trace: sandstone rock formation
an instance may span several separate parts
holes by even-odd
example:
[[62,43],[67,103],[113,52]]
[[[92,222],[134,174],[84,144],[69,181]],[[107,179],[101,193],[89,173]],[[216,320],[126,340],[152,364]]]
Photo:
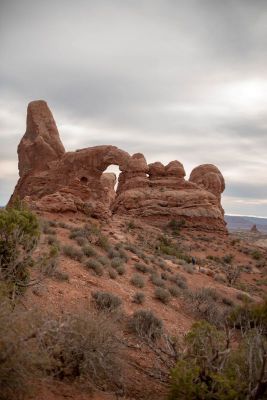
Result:
[[[10,201],[17,197],[26,200],[31,206],[40,210],[56,212],[75,212],[79,211],[98,218],[110,218],[112,214],[123,215],[141,218],[155,225],[164,225],[172,219],[184,219],[186,226],[225,232],[224,212],[221,206],[221,194],[225,187],[223,176],[215,165],[205,164],[197,167],[192,171],[189,180],[185,180],[185,173],[183,165],[178,161],[172,161],[167,165],[157,162],[148,165],[143,155],[138,153],[131,156],[126,152],[110,145],[91,147],[73,152],[65,152],[53,116],[46,103],[42,100],[31,102],[28,107],[26,131],[18,147],[19,169],[20,178]],[[121,172],[118,179],[118,186],[116,192],[114,188],[117,177],[113,174],[103,172],[111,165],[118,165]]]

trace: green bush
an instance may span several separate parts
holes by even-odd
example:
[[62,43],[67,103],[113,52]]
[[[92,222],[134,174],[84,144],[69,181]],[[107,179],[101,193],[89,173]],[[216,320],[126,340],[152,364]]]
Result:
[[225,310],[216,303],[220,298],[214,289],[210,288],[200,288],[193,292],[189,291],[187,293],[188,297],[190,301],[190,309],[192,310],[196,317],[203,319],[218,326],[222,326],[225,322]]
[[251,253],[252,258],[255,260],[259,260],[263,257],[262,253],[258,250],[253,250]]
[[183,289],[187,289],[188,285],[187,287],[187,282],[185,277],[177,273],[178,274],[176,274],[172,276],[170,276],[169,280],[176,284],[179,288]]
[[58,257],[59,253],[59,250],[55,245],[51,246],[48,254],[43,255],[41,260],[40,263],[40,269],[43,275],[44,275],[48,277],[53,277],[55,273],[58,269],[59,263]]
[[69,274],[60,270],[56,270],[53,275],[54,278],[59,281],[67,281],[68,283],[69,279]]
[[75,239],[75,240],[79,237],[85,239],[87,239],[87,233],[86,229],[80,228],[73,228],[70,233],[69,236],[70,239]]
[[109,265],[110,263],[109,259],[107,258],[109,257],[103,256],[97,256],[96,258],[98,262],[99,262],[105,267]]
[[133,302],[137,304],[143,304],[145,299],[145,294],[142,292],[136,292],[133,297]]
[[13,296],[24,291],[29,281],[29,269],[33,264],[32,253],[38,242],[40,234],[39,224],[37,218],[33,213],[23,206],[18,204],[15,208],[0,209],[0,280],[5,281],[10,288]]
[[108,251],[108,256],[110,259],[119,258],[120,258],[120,254],[117,248],[116,250],[114,247],[110,247]]
[[174,286],[170,286],[168,289],[172,297],[180,297],[181,293],[178,287]]
[[177,220],[173,219],[167,224],[167,227],[171,229],[173,235],[179,235],[180,233],[181,228],[185,226],[185,220],[181,219]]
[[63,253],[66,257],[67,256],[72,259],[77,261],[82,262],[83,258],[84,258],[84,254],[80,249],[80,248],[69,245],[65,245],[67,246],[63,246]]
[[167,281],[169,278],[169,277],[168,273],[164,272],[163,273],[162,271],[161,276],[162,279]]
[[112,311],[113,311],[118,308],[121,304],[121,300],[119,297],[108,292],[102,292],[98,291],[98,292],[91,293],[96,306],[99,310]]
[[86,238],[79,236],[75,237],[75,239],[76,243],[80,246],[86,246],[88,244],[88,240]]
[[171,376],[171,383],[170,400],[188,400],[203,399],[218,400],[223,399],[227,400],[264,399],[267,388],[265,381],[266,377],[266,371],[263,372],[264,362],[263,354],[266,352],[267,346],[266,338],[262,336],[258,331],[252,330],[243,338],[239,344],[232,342],[225,332],[217,330],[215,327],[204,321],[193,324],[190,332],[185,337],[184,349],[176,366],[173,370]]
[[163,303],[165,304],[169,303],[170,299],[170,292],[167,290],[163,288],[159,287],[158,286],[155,290],[155,298],[159,300]]
[[141,275],[137,274],[134,274],[132,277],[130,282],[136,287],[141,288],[143,288],[145,284],[144,280]]
[[96,275],[101,276],[103,275],[103,269],[101,263],[100,263],[95,259],[89,259],[85,264],[87,268],[93,270]]
[[108,271],[109,275],[110,278],[115,280],[118,276],[118,275],[117,271],[111,268],[110,267]]
[[161,320],[154,315],[151,311],[145,310],[135,311],[129,322],[130,329],[137,334],[141,338],[149,340],[154,341],[160,338],[163,333],[163,324]]
[[120,387],[121,369],[121,346],[117,338],[115,326],[109,318],[105,315],[100,315],[88,314],[87,312],[78,314],[65,314],[56,319],[54,318],[48,318],[47,322],[42,326],[39,332],[38,339],[41,345],[45,350],[49,357],[48,373],[55,379],[62,380],[69,382],[76,382],[80,385],[87,386],[92,389],[92,385],[102,389],[107,388],[113,389]]
[[181,259],[189,263],[191,262],[191,257],[184,253],[184,251],[178,247],[178,245],[171,240],[168,236],[162,235],[163,236],[159,236],[158,241],[156,247],[157,252],[160,254],[164,254],[169,256],[173,256],[177,258]]
[[0,400],[14,400],[27,398],[33,392],[33,386],[36,380],[43,377],[44,370],[46,366],[46,354],[39,349],[34,339],[36,331],[36,325],[29,311],[22,310],[18,310],[2,299],[0,305],[0,393]]
[[134,266],[137,271],[144,273],[148,272],[148,268],[145,264],[139,263],[135,263],[135,265]]
[[116,270],[119,275],[123,275],[125,272],[126,271],[124,266],[122,265],[121,265],[117,267]]
[[151,282],[156,286],[161,287],[165,287],[165,281],[156,273],[152,273],[151,276]]
[[114,257],[111,261],[111,266],[116,269],[121,266],[122,266],[123,262],[123,260],[119,257]]
[[107,237],[101,234],[100,233],[97,239],[96,244],[103,249],[107,251],[110,249],[110,244]]
[[184,271],[190,274],[193,274],[195,271],[195,269],[193,265],[191,264],[187,264],[187,263],[183,265],[183,267]]
[[91,245],[87,244],[88,245],[84,245],[82,248],[82,250],[85,256],[89,257],[94,256],[96,255],[96,251],[95,250]]
[[258,304],[254,304],[246,301],[242,306],[237,306],[233,309],[228,318],[228,322],[237,329],[241,329],[243,332],[255,327],[260,329],[267,336],[267,299],[262,303]]

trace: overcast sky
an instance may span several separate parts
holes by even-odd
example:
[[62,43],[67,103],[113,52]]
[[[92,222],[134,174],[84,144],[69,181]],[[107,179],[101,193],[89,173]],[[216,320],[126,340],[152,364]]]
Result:
[[113,144],[131,153],[142,152],[149,163],[160,160],[164,163],[177,159],[183,163],[188,177],[193,167],[203,163],[212,163],[218,165],[226,180],[226,190],[223,196],[223,205],[227,213],[267,216],[267,0],[34,0],[0,0],[0,205],[7,202],[17,180],[17,145],[25,131],[26,106],[30,100],[43,99],[47,101],[55,117],[62,140],[67,150],[104,144]]

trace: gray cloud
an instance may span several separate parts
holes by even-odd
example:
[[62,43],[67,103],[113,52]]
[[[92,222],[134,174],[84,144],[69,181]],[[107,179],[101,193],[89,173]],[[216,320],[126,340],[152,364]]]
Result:
[[[265,0],[231,0],[224,2],[217,0],[145,0],[137,3],[130,0],[99,1],[81,0],[49,0],[42,2],[31,0],[2,0],[0,6],[0,135],[3,145],[0,149],[0,167],[5,170],[12,164],[7,181],[1,181],[0,203],[4,203],[12,191],[12,185],[16,179],[16,146],[25,128],[26,103],[34,99],[44,98],[49,103],[61,132],[62,138],[68,150],[100,144],[111,143],[132,153],[142,151],[150,162],[160,159],[166,163],[173,159],[182,160],[188,174],[195,165],[207,162],[217,164],[227,178],[227,191],[223,200],[228,213],[240,206],[240,214],[251,213],[251,205],[243,199],[249,199],[254,184],[255,201],[266,196],[267,178],[266,174],[267,118],[267,5]],[[254,214],[267,215],[267,205],[254,203]],[[6,174],[0,170],[0,180]]]

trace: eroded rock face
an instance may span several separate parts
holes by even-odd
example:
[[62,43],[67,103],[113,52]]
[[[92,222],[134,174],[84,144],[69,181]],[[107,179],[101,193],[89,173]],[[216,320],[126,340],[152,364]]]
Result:
[[[26,132],[18,146],[19,168],[20,178],[10,201],[17,197],[24,199],[34,208],[45,211],[60,212],[75,212],[79,211],[98,218],[110,218],[112,214],[126,215],[141,218],[153,224],[164,225],[172,219],[183,219],[188,226],[219,231],[225,231],[224,213],[221,204],[221,194],[225,188],[224,179],[218,168],[213,165],[205,164],[195,168],[190,175],[189,181],[185,180],[185,173],[183,165],[177,160],[171,162],[165,166],[159,161],[148,165],[143,154],[138,153],[131,156],[126,152],[112,145],[91,147],[73,152],[65,152],[53,116],[47,105],[44,101],[35,101],[30,103],[28,107]],[[104,173],[108,165],[118,165],[121,172],[118,179],[118,186],[115,192],[116,175],[111,173]]]

